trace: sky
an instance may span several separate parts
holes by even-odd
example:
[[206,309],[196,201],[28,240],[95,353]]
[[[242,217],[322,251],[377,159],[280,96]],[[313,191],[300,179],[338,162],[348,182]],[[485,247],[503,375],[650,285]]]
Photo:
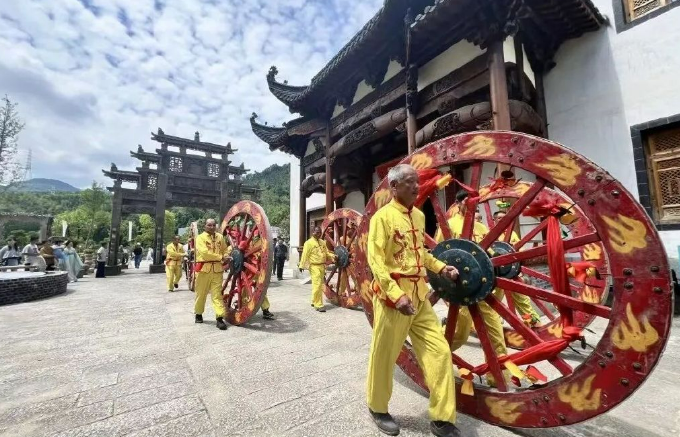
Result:
[[18,111],[26,126],[19,138],[20,154],[25,157],[28,149],[32,150],[32,176],[59,179],[82,189],[95,181],[110,184],[100,171],[114,161],[120,169],[132,169],[139,164],[128,154],[140,144],[147,150],[154,150],[159,145],[149,138],[160,126],[166,134],[192,138],[196,130],[204,141],[220,144],[230,142],[238,151],[231,161],[256,171],[286,160],[286,155],[271,151],[251,131],[249,121],[252,112],[257,112],[260,121],[276,125],[296,117],[268,91],[265,75],[272,64],[279,69],[278,80],[304,86],[380,8],[382,0],[125,0],[4,0],[0,12],[0,94],[19,104]]

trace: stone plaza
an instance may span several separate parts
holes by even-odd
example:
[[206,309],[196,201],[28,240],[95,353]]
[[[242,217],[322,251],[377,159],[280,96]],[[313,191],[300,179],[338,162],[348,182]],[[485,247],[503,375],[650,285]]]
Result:
[[[293,278],[289,268],[283,282],[272,281],[268,292],[277,321],[264,321],[259,314],[243,327],[230,326],[226,333],[216,329],[212,309],[207,305],[204,325],[193,323],[193,296],[183,280],[177,293],[164,291],[165,276],[148,274],[144,264],[140,270],[127,270],[120,276],[97,280],[90,276],[70,285],[66,294],[43,300],[0,307],[0,436],[19,436],[380,436],[366,411],[364,387],[371,330],[362,312],[328,306],[327,313],[317,313],[308,306],[311,286]],[[675,319],[664,357],[642,388],[618,408],[589,422],[565,428],[538,430],[512,430],[492,426],[460,414],[458,424],[467,436],[618,436],[643,437],[680,435],[680,407],[674,399],[679,399],[680,319]],[[402,426],[402,436],[430,436],[427,414],[428,398],[397,368],[391,411]]]

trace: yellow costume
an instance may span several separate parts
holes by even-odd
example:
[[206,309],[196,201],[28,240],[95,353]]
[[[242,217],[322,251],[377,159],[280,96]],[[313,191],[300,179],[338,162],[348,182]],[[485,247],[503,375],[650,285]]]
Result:
[[[528,296],[518,293],[513,292],[511,295],[516,311],[522,316],[529,315],[533,321],[537,321],[541,318],[531,304],[531,300]],[[505,295],[504,291],[502,289],[496,288],[493,294],[497,299],[502,301]],[[521,240],[515,231],[512,231],[511,237],[509,243],[514,245]],[[500,238],[504,237],[502,234]]]
[[[485,322],[490,341],[495,351],[499,355],[507,353],[501,317],[485,302],[480,302],[478,306],[481,316]],[[458,314],[455,332],[451,346],[452,351],[456,350],[466,343],[472,329],[473,323],[471,315],[467,307],[461,306]],[[464,218],[462,214],[456,213],[447,221],[450,227],[454,238],[459,238],[462,231]],[[480,242],[489,231],[487,227],[482,223],[475,221],[473,231],[473,241]],[[443,233],[438,229],[435,235],[435,240],[439,242],[443,241]]]
[[224,317],[225,311],[222,294],[222,289],[223,269],[222,264],[224,256],[228,254],[229,248],[222,234],[216,233],[212,236],[206,232],[202,232],[196,239],[196,249],[195,262],[202,265],[196,274],[195,293],[195,314],[201,315],[205,308],[205,303],[208,293],[210,293],[214,311],[217,318]]
[[309,269],[312,282],[312,290],[311,303],[315,308],[319,308],[323,307],[323,292],[325,267],[326,263],[334,261],[334,255],[330,254],[324,240],[312,236],[304,244],[301,258],[298,267],[302,269]]
[[175,284],[178,284],[181,279],[182,273],[182,260],[185,256],[184,247],[180,244],[176,245],[171,243],[166,246],[166,257],[165,266],[168,290],[173,292]]
[[[426,269],[439,273],[445,267],[444,263],[435,259],[424,247],[424,214],[416,208],[409,210],[394,199],[371,217],[368,239],[368,261],[378,289],[373,298],[373,331],[370,351],[367,384],[367,403],[370,410],[377,413],[387,413],[391,396],[394,365],[408,335],[409,336],[430,392],[430,402],[429,413],[431,420],[455,422],[456,416],[453,371],[449,347],[440,329],[437,317],[426,297],[429,290],[426,281]],[[395,309],[393,304],[404,295],[408,296],[416,310],[416,315],[407,316]]]

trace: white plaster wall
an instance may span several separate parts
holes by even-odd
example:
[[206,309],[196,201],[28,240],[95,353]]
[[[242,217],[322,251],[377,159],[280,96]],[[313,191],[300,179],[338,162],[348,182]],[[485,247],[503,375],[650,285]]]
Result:
[[418,71],[418,89],[421,90],[444,76],[454,70],[461,67],[484,53],[486,51],[467,41],[462,41],[455,44],[443,52],[423,66]]
[[391,60],[389,64],[382,82],[383,83],[395,76],[400,72],[403,68],[399,62],[395,60]]
[[354,104],[361,100],[364,97],[371,93],[374,89],[373,87],[367,84],[365,80],[362,80],[357,87],[353,100],[352,104]]
[[[632,145],[629,128],[634,125],[680,113],[680,43],[680,8],[676,8],[620,33],[612,26],[568,42],[560,48],[555,59],[557,66],[545,76],[545,86],[550,138],[563,144],[590,158],[608,171],[637,197],[637,189]],[[669,257],[677,259],[680,242],[680,231],[665,231],[660,233]],[[614,22],[612,0],[592,0],[599,9]]]
[[344,208],[349,208],[353,209],[362,214],[363,214],[365,210],[365,206],[367,199],[365,200],[362,191],[354,191],[347,194],[344,200],[343,205]]

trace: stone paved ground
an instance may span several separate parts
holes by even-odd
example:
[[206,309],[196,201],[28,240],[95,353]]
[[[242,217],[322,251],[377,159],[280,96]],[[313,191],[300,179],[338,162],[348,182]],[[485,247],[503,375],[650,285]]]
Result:
[[[164,292],[164,275],[151,275],[132,270],[119,277],[103,279],[87,278],[71,285],[68,294],[37,302],[0,307],[0,435],[5,436],[302,436],[379,436],[367,415],[364,400],[364,382],[370,332],[362,312],[333,308],[323,315],[310,310],[308,301],[309,286],[292,279],[272,283],[269,295],[278,320],[264,323],[259,316],[248,326],[217,331],[211,309],[206,310],[205,325],[193,324],[192,295],[182,283],[179,293]],[[462,415],[458,424],[471,436],[625,436],[636,437],[680,435],[679,322],[676,318],[674,336],[669,343],[663,360],[647,383],[621,407],[586,424],[549,431],[512,431],[491,426]],[[399,370],[391,410],[402,425],[402,436],[424,436],[428,434],[427,400]]]

